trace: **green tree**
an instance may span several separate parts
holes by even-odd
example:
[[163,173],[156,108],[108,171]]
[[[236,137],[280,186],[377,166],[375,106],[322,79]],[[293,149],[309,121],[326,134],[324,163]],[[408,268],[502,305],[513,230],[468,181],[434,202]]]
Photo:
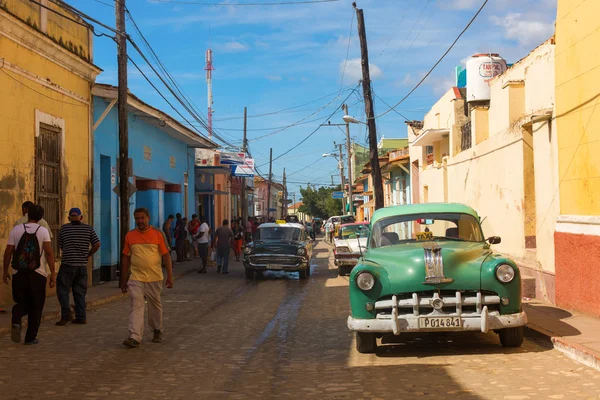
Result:
[[342,187],[320,187],[316,190],[309,186],[306,189],[300,188],[303,205],[299,207],[299,211],[317,218],[325,219],[333,215],[341,215],[343,204],[341,199],[333,199],[331,194],[335,191],[340,191]]

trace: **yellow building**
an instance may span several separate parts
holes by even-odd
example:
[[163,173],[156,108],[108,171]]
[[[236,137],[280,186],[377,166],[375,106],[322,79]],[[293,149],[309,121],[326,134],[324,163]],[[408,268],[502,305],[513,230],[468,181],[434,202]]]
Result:
[[600,159],[600,112],[597,105],[600,101],[600,54],[598,50],[600,43],[600,2],[596,0],[558,0],[556,28],[556,53],[555,57],[556,71],[556,115],[558,134],[560,214],[557,219],[555,238],[556,260],[556,296],[558,305],[600,316],[600,304],[596,299],[600,289],[599,269],[600,265]]
[[[85,23],[67,11],[46,0],[40,0],[41,6],[25,0],[4,0],[0,9],[0,248],[3,253],[9,232],[16,220],[21,217],[21,203],[29,199],[45,208],[45,218],[50,225],[54,235],[61,224],[67,222],[67,212],[70,207],[79,207],[88,221],[91,215],[91,189],[92,150],[90,138],[91,122],[91,85],[101,70],[92,63],[92,33]],[[0,304],[10,303],[10,286],[0,285]]]

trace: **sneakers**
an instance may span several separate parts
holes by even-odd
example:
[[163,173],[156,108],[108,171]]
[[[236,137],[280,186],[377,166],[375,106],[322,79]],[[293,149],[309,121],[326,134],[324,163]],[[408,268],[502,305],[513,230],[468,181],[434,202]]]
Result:
[[132,338],[128,338],[123,341],[123,345],[130,348],[134,348],[138,347],[140,343],[134,339]]
[[15,343],[20,343],[21,339],[21,325],[15,324],[13,324],[11,328],[11,340]]
[[85,319],[81,319],[77,318],[72,321],[72,324],[87,324],[87,320]]
[[154,330],[154,333],[152,341],[154,343],[162,343],[162,332],[159,330]]
[[27,342],[24,343],[24,345],[35,345],[40,343],[38,339],[34,339],[34,340]]

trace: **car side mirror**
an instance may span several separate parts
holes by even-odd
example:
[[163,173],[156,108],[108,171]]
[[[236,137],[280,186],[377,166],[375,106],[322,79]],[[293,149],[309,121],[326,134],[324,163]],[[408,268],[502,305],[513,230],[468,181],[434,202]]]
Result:
[[497,244],[501,243],[501,237],[497,236],[491,236],[493,237],[490,237],[486,240],[490,243],[488,244]]

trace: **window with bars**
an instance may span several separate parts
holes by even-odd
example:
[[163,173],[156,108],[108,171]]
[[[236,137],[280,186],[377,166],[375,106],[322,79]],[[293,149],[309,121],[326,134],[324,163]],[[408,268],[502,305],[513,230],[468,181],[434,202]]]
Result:
[[61,193],[61,187],[62,183],[61,174],[61,147],[62,132],[60,128],[40,123],[39,135],[37,139],[36,148],[36,203],[42,206],[44,210],[44,218],[47,222],[51,230],[53,237],[53,247],[56,258],[59,256],[57,237],[61,222],[61,212],[62,208]]
[[471,139],[471,120],[461,127],[461,151],[469,150],[472,146]]
[[433,163],[434,157],[434,146],[426,146],[425,149],[427,164],[428,165],[434,164]]

